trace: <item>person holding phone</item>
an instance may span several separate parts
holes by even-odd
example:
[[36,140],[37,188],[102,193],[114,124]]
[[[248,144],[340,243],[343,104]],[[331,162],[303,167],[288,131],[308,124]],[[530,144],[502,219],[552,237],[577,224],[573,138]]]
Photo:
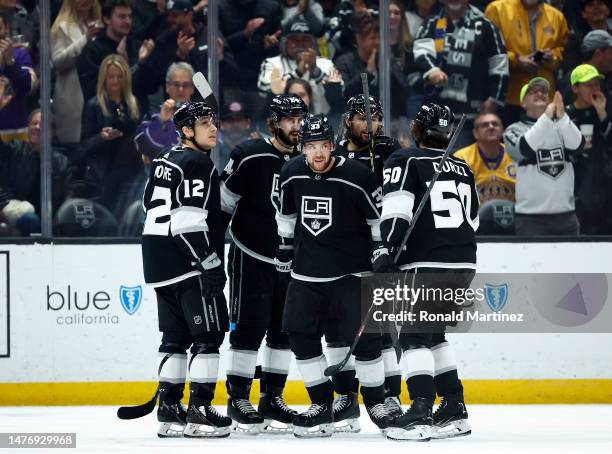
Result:
[[83,111],[81,138],[80,165],[84,167],[84,176],[89,196],[98,198],[100,202],[116,214],[120,214],[128,201],[122,200],[122,193],[128,193],[127,189],[142,168],[142,160],[132,141],[141,118],[141,109],[132,91],[132,81],[130,69],[126,60],[118,54],[110,54],[102,62],[97,80],[96,96],[87,101]]

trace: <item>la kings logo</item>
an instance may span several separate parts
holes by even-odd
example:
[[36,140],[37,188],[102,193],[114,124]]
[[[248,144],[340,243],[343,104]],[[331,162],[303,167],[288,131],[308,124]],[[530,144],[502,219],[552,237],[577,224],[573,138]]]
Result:
[[273,176],[271,192],[270,198],[273,206],[274,206],[277,211],[280,209],[280,202],[279,197],[280,199],[279,182],[279,174],[274,174]]
[[537,149],[537,164],[539,172],[540,172],[556,179],[564,172],[566,165],[563,147],[559,147],[551,149]]
[[332,225],[332,199],[328,197],[304,196],[302,198],[301,211],[301,223],[312,235],[317,236]]

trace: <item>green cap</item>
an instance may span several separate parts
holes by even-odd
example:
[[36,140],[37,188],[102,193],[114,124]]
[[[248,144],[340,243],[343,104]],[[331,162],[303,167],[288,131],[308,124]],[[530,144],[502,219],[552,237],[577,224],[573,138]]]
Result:
[[530,80],[527,84],[523,85],[520,92],[520,102],[522,102],[528,90],[529,90],[535,86],[541,86],[545,88],[547,92],[550,90],[550,85],[547,79],[540,77],[535,77]]
[[585,83],[595,78],[603,78],[603,77],[594,66],[587,64],[583,64],[576,67],[572,72],[570,77],[571,85],[574,85],[578,83]]

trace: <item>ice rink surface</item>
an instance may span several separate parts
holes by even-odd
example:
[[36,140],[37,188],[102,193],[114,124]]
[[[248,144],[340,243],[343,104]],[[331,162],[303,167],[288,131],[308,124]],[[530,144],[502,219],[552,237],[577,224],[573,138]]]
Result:
[[287,454],[328,454],[439,453],[449,454],[536,453],[570,453],[574,454],[593,453],[612,454],[612,405],[473,405],[468,407],[473,434],[467,437],[445,440],[435,440],[425,443],[391,441],[382,437],[369,420],[363,408],[361,420],[362,430],[360,434],[338,434],[326,439],[297,439],[292,435],[253,435],[233,434],[228,438],[212,440],[160,439],[156,436],[157,423],[154,413],[139,420],[121,421],[116,418],[116,407],[0,407],[0,432],[77,432],[77,449],[18,449],[12,450],[0,449],[0,452],[33,453],[51,452],[108,453],[211,454],[220,453]]

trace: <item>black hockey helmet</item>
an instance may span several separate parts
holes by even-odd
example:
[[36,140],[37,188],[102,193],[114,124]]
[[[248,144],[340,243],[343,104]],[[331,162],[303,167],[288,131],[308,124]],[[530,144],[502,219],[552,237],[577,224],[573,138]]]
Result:
[[305,117],[308,113],[308,108],[302,99],[298,96],[294,94],[280,94],[275,96],[270,103],[269,108],[276,121],[283,117]]
[[299,134],[300,140],[300,144],[307,142],[322,140],[328,140],[334,143],[334,131],[326,115],[324,114],[320,114],[312,115],[312,114],[305,117],[302,123]]
[[173,123],[181,139],[186,139],[182,131],[182,127],[187,126],[193,129],[198,118],[209,117],[214,121],[215,119],[215,112],[206,102],[187,102],[179,107],[175,112],[173,116]]
[[437,140],[448,140],[452,134],[453,128],[454,115],[448,106],[442,106],[432,103],[421,106],[415,117],[415,121],[420,122],[425,137]]
[[[347,102],[344,114],[348,120],[352,119],[355,114],[366,115],[365,98],[366,97],[362,94],[355,96],[351,97]],[[378,98],[373,96],[369,96],[371,115],[377,114],[379,120],[383,120],[383,113],[382,106]]]

